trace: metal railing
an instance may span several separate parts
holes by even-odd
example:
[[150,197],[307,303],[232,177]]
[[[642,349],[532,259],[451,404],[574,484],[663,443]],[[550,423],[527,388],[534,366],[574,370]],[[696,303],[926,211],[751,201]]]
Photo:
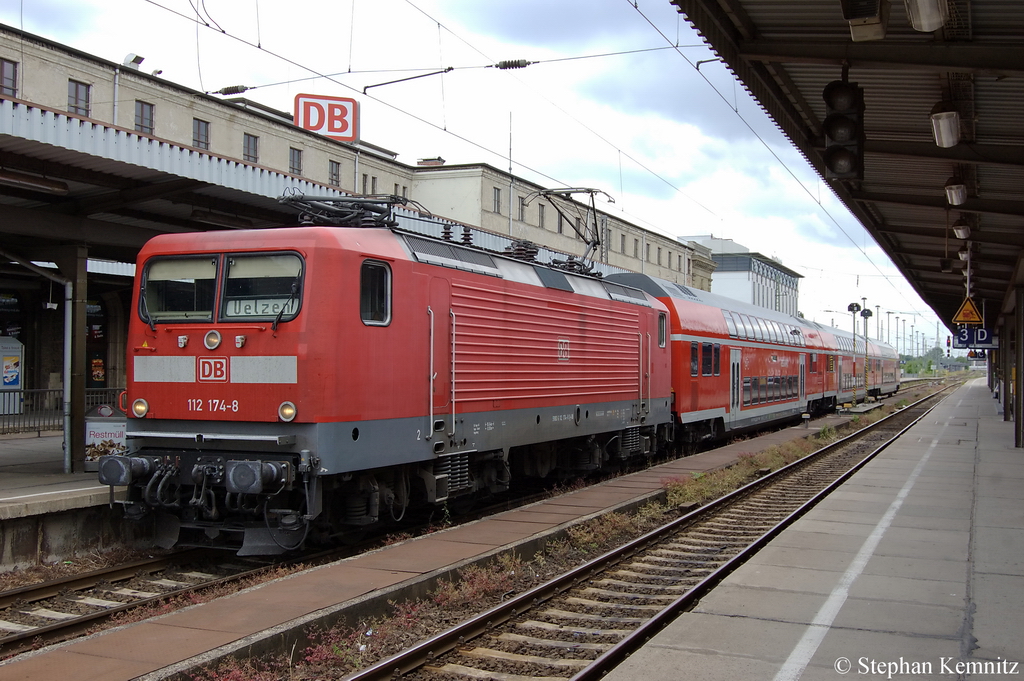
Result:
[[[52,431],[61,431],[63,427],[63,389],[39,389],[37,390],[8,390],[0,391],[0,434],[5,434]],[[121,388],[86,389],[86,412],[101,404],[116,405]]]

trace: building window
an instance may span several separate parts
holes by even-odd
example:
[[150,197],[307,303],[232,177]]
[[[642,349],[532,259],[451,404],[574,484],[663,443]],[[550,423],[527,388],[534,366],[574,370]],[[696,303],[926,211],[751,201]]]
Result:
[[259,161],[259,137],[248,133],[244,133],[243,138],[243,160],[254,163]]
[[545,228],[545,205],[542,203],[538,203],[538,224],[541,229]]
[[328,183],[333,186],[340,186],[341,174],[341,166],[340,162],[330,160],[329,162]]
[[289,148],[289,171],[291,174],[302,175],[302,150],[294,148]]
[[367,196],[369,187],[369,175],[365,173],[362,176],[362,194]]
[[564,219],[561,213],[559,213],[557,223],[557,234],[564,234]]
[[646,245],[645,243],[645,258],[647,262],[651,262],[651,244],[647,243]]
[[383,326],[390,323],[390,271],[386,264],[372,261],[367,261],[362,264],[360,280],[360,312],[362,321],[368,325]]
[[73,114],[84,116],[89,116],[90,112],[90,85],[69,79],[68,84],[68,111]]
[[402,186],[401,193],[402,198],[407,198],[407,186]]
[[634,239],[633,248],[633,257],[635,258],[639,258],[639,239]]
[[0,94],[13,97],[17,97],[17,62],[13,62],[5,59],[0,59]]
[[518,203],[518,220],[522,222],[525,221],[526,206],[526,202],[525,197],[520,196]]
[[393,194],[397,196],[400,195],[400,190],[399,185],[400,184],[396,183],[394,185],[394,189]]
[[620,252],[625,255],[626,252],[626,237],[625,233],[620,234]]
[[657,262],[658,266],[662,266],[662,248],[658,246],[657,251]]
[[206,121],[194,118],[193,121],[193,146],[202,149],[208,150],[210,142],[210,123]]
[[135,101],[135,130],[143,133],[152,135],[154,132],[154,127],[155,105],[137,100]]
[[376,195],[378,192],[378,178],[375,176],[371,176],[371,194]]
[[493,201],[492,210],[496,213],[501,214],[501,189],[497,187],[493,187]]

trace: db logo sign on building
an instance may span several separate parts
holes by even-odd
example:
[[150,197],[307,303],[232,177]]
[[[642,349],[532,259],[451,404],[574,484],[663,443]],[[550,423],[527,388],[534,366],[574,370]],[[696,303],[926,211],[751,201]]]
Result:
[[321,95],[299,94],[295,96],[294,111],[294,123],[301,128],[312,131],[332,139],[343,142],[354,142],[358,140],[358,103],[353,98],[336,97]]

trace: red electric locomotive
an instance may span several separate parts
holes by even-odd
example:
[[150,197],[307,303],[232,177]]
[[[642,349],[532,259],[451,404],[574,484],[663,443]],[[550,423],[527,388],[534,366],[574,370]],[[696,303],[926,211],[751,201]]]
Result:
[[386,209],[352,200],[341,223],[372,222],[377,227],[321,226],[166,235],[151,239],[139,255],[128,341],[128,455],[101,458],[99,476],[102,483],[129,487],[125,510],[131,518],[157,513],[163,543],[205,543],[239,548],[243,554],[280,552],[357,528],[401,519],[411,504],[436,504],[507,489],[512,475],[574,474],[665,449],[673,434],[668,311],[662,302],[637,289],[434,238],[381,227]]
[[612,274],[606,279],[643,290],[666,305],[670,313],[675,422],[683,440],[713,439],[732,432],[799,417],[803,413],[821,413],[848,402],[895,393],[899,387],[898,357],[891,346],[800,318],[640,274]]

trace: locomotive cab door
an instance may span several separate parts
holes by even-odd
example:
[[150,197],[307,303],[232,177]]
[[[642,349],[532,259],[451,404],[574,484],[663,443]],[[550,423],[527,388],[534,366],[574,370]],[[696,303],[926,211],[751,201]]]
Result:
[[730,348],[730,388],[729,411],[727,415],[727,422],[731,427],[740,420],[740,416],[742,395],[742,374],[741,370],[742,362],[742,352],[740,348]]
[[427,316],[429,327],[430,357],[428,373],[430,408],[430,432],[437,434],[447,431],[452,401],[452,377],[454,354],[452,338],[452,324],[449,281],[434,277],[430,283]]

